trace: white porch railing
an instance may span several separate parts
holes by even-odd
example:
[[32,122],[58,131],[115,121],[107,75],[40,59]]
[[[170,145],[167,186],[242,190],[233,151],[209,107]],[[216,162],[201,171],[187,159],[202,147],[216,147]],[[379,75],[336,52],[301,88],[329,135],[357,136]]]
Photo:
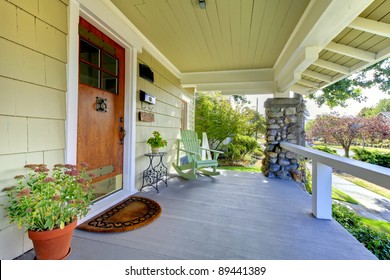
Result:
[[390,190],[390,169],[383,167],[343,157],[334,155],[313,149],[281,141],[280,146],[285,149],[293,152],[299,155],[312,159],[312,211],[315,216],[320,219],[332,219],[332,167],[386,188]]

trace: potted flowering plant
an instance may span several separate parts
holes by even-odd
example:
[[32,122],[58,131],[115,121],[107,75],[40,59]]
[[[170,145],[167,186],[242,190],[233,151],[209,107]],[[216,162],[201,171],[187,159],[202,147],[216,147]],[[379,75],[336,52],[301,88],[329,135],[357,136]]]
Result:
[[159,148],[167,146],[167,141],[163,139],[159,132],[158,131],[154,131],[153,134],[154,135],[147,140],[147,144],[149,144],[152,150],[152,153],[158,153],[159,149]]
[[[28,232],[30,239],[32,239],[37,259],[61,259],[66,257],[70,252],[70,244],[74,229],[77,224],[77,219],[86,215],[93,200],[93,189],[91,186],[93,175],[86,175],[87,164],[81,164],[81,168],[79,171],[75,165],[65,164],[59,164],[55,165],[51,172],[46,165],[40,164],[31,164],[24,167],[30,170],[27,176],[21,175],[15,177],[17,184],[10,188],[6,189],[8,197],[9,206],[6,209],[8,213],[11,223],[16,223],[19,227],[24,226]],[[40,249],[41,246],[47,238],[40,236],[49,234],[49,248]],[[59,238],[60,243],[64,243],[65,248],[61,249],[54,241]],[[67,237],[61,236],[67,232]]]

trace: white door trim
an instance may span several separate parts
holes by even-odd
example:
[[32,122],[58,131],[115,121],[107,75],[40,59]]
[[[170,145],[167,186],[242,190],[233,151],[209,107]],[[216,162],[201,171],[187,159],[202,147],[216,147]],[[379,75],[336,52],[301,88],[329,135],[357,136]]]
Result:
[[[66,131],[66,141],[65,162],[75,164],[77,160],[77,132],[78,110],[78,80],[79,35],[78,28],[80,15],[119,44],[125,48],[125,109],[124,107],[125,128],[127,132],[124,143],[123,183],[123,189],[105,198],[100,200],[92,205],[91,209],[86,217],[78,222],[82,222],[120,201],[129,195],[136,192],[135,185],[135,157],[136,121],[135,117],[136,107],[136,103],[135,98],[136,94],[137,56],[137,51],[130,42],[122,40],[124,34],[115,34],[115,26],[108,26],[112,23],[104,23],[104,17],[91,13],[91,9],[82,5],[77,0],[70,0],[68,10],[68,52],[67,75],[67,89],[66,106],[67,110]],[[94,8],[96,10],[96,2],[93,0]],[[105,9],[104,13],[108,13]]]

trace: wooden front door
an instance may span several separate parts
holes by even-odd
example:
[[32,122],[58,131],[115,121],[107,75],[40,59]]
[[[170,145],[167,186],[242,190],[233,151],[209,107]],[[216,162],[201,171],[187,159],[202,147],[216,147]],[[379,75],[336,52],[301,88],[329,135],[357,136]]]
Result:
[[90,172],[96,175],[94,181],[96,198],[101,198],[122,188],[124,138],[126,133],[124,129],[124,90],[125,50],[120,46],[86,21],[80,17],[79,32],[80,37],[79,60],[79,78],[77,158],[78,166],[82,162],[87,162]]

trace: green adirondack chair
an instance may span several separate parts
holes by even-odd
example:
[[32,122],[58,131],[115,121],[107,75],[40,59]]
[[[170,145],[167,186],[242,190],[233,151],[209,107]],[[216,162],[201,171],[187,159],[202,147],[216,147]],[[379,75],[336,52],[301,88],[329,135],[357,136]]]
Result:
[[[196,132],[191,130],[181,130],[181,139],[178,140],[177,157],[177,162],[172,164],[178,174],[182,177],[191,180],[196,179],[197,177],[196,171],[199,171],[206,175],[211,176],[215,176],[221,174],[215,169],[218,165],[217,157],[224,152],[220,151],[202,148]],[[213,159],[201,159],[201,150],[206,150],[210,151],[214,154]],[[180,153],[181,151],[185,152],[188,160],[188,162],[180,165]],[[212,171],[207,170],[204,168],[212,168]]]

